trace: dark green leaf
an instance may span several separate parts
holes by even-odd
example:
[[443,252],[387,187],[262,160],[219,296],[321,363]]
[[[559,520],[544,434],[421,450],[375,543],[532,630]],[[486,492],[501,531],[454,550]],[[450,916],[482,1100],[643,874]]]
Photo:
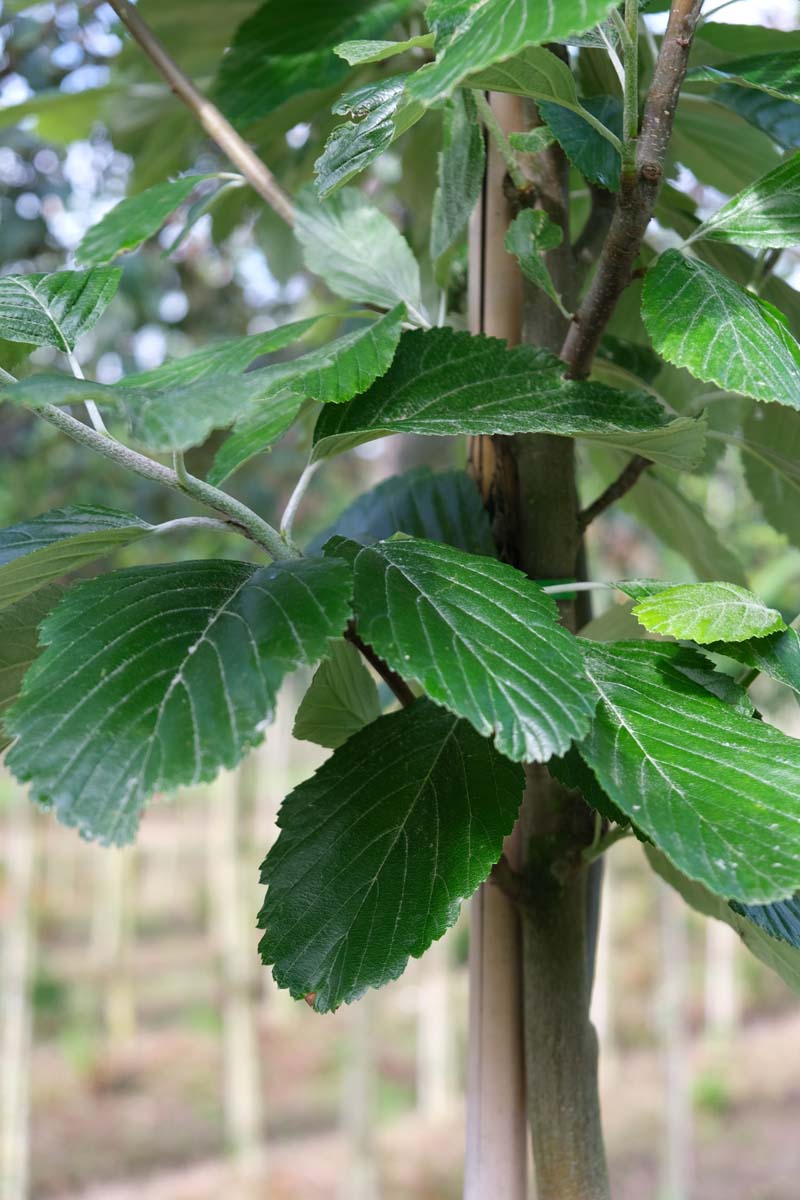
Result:
[[39,653],[38,627],[62,596],[62,588],[52,585],[42,588],[0,611],[0,751],[4,749],[12,739],[5,732],[3,725],[3,716],[18,697],[25,674]]
[[134,568],[104,575],[73,587],[41,628],[45,649],[26,677],[21,696],[7,718],[7,727],[18,738],[6,761],[21,783],[31,783],[33,798],[52,808],[60,820],[103,842],[126,842],[134,836],[142,806],[152,793],[210,780],[221,766],[233,767],[250,747],[259,743],[273,712],[277,688],[286,673],[301,664],[311,664],[325,654],[329,637],[339,636],[349,616],[350,570],[334,559],[308,559],[254,568],[246,564],[220,560]]
[[295,716],[293,736],[300,740],[306,740],[327,748],[336,749],[352,735],[382,715],[377,688],[359,652],[350,642],[340,639],[331,643],[328,654],[318,668]]
[[708,647],[711,651],[725,655],[751,668],[755,668],[794,690],[800,696],[800,635],[795,628],[789,628],[766,637],[743,642],[722,642],[714,643]]
[[153,527],[132,514],[94,506],[71,506],[46,512],[25,522],[0,530],[0,609],[15,604],[29,594],[89,562],[109,554],[153,531]]
[[51,274],[9,275],[0,277],[0,336],[11,341],[52,346],[65,352],[73,350],[79,337],[93,327],[115,294],[121,277],[120,269],[103,267],[84,271],[64,271]]
[[556,604],[520,572],[508,565],[428,541],[400,537],[362,550],[355,563],[355,606],[360,636],[402,676],[418,680],[429,697],[470,721],[483,736],[494,736],[498,750],[514,760],[543,761],[566,750],[587,729],[593,706],[590,689],[583,674],[578,643],[559,623]]
[[217,177],[211,173],[188,176],[158,184],[137,195],[120,201],[95,225],[88,230],[75,252],[77,263],[82,266],[105,265],[122,252],[132,250],[157,233],[170,215],[186,200],[199,183]]
[[503,837],[513,828],[523,789],[522,769],[504,759],[466,724],[424,700],[379,719],[349,739],[315,774],[286,797],[279,815],[280,836],[262,866],[262,881],[269,886],[258,924],[266,930],[259,949],[266,964],[274,964],[274,977],[296,997],[312,994],[317,1011],[328,1011],[400,976],[410,956],[418,957],[455,922],[462,901],[479,885],[501,854]]
[[270,449],[290,428],[298,416],[305,402],[303,397],[290,386],[276,390],[265,400],[259,403],[253,412],[237,419],[234,429],[219,448],[207,476],[208,482],[217,487],[254,457]]
[[[539,107],[541,116],[574,166],[587,180],[611,191],[619,190],[621,163],[620,154],[611,142],[586,120],[580,113],[552,103],[542,103]],[[581,99],[582,107],[619,139],[622,135],[622,105],[616,97],[594,96]]]
[[584,642],[587,671],[601,700],[589,735],[579,750],[614,803],[686,874],[726,898],[756,903],[789,897],[800,886],[800,818],[796,797],[800,743],[761,721],[743,717],[677,668],[700,657],[671,644],[638,641],[609,644]]
[[752,56],[713,66],[694,67],[688,78],[733,83],[765,92],[774,97],[800,102],[800,60],[796,50],[786,52]]
[[766,93],[732,84],[725,84],[714,92],[713,99],[728,108],[767,135],[785,149],[794,149],[800,147],[800,107],[793,100],[780,100]]

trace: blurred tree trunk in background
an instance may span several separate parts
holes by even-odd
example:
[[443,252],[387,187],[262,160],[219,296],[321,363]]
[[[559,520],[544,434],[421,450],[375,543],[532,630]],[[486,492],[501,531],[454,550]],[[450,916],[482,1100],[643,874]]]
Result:
[[134,1038],[137,1026],[135,988],[131,973],[131,949],[132,927],[135,917],[135,905],[131,902],[134,862],[134,852],[130,849],[107,849],[97,847],[94,856],[94,902],[92,916],[92,955],[100,977],[106,1033],[112,1045],[122,1045]]
[[736,1029],[739,1013],[737,966],[738,935],[731,927],[720,921],[710,920],[706,922],[705,987],[705,1031],[708,1036],[725,1040],[731,1037]]
[[375,1147],[376,1093],[374,1029],[379,992],[369,991],[349,1011],[349,1028],[348,1051],[343,1080],[342,1111],[342,1123],[348,1145],[348,1164],[340,1194],[340,1200],[377,1200],[380,1195]]
[[32,1024],[32,980],[35,943],[34,936],[33,907],[36,851],[36,817],[26,794],[14,787],[4,823],[4,864],[6,884],[6,905],[3,917],[3,942],[0,1009],[2,1024],[0,1035],[0,1200],[27,1200],[29,1193],[29,1085]]
[[446,1112],[452,1102],[454,1091],[454,1039],[455,1025],[450,1011],[449,988],[450,963],[449,940],[443,939],[432,945],[419,964],[417,1039],[417,1104],[420,1115],[427,1118],[435,1118]]
[[689,974],[688,931],[687,911],[679,895],[660,880],[658,884],[661,934],[660,1012],[664,1069],[664,1133],[660,1200],[688,1200],[690,1193],[692,1146],[692,1107],[689,1032],[687,1026],[687,1009]]

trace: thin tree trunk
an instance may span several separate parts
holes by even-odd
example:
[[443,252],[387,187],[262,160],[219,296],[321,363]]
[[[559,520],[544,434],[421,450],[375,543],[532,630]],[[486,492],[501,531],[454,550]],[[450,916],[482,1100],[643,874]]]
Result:
[[379,995],[369,991],[350,1012],[349,1047],[342,1100],[343,1110],[343,1123],[348,1142],[349,1166],[341,1194],[341,1200],[376,1200],[379,1195],[377,1163],[375,1149],[375,1092],[374,1029]]
[[2,1030],[0,1064],[2,1091],[0,1098],[0,1200],[27,1200],[29,1193],[29,1086],[32,1014],[30,993],[34,951],[33,916],[33,892],[35,861],[35,822],[32,807],[23,793],[14,789],[5,824],[5,865],[7,896],[2,964]]
[[688,933],[686,909],[676,891],[658,880],[660,902],[662,967],[660,1005],[661,1013],[665,1108],[661,1177],[661,1200],[689,1200],[692,1144],[691,1134],[692,1122],[691,1077],[686,1011],[688,987]]

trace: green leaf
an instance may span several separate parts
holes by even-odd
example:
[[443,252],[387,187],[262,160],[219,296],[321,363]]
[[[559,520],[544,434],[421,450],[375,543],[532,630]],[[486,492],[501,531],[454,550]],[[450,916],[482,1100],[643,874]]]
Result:
[[[545,432],[591,439],[645,454],[655,460],[661,460],[660,440],[666,441],[665,460],[685,467],[702,456],[703,424],[670,422],[657,400],[648,393],[621,392],[596,383],[565,380],[562,360],[534,346],[507,347],[502,340],[442,328],[404,333],[391,369],[366,392],[344,406],[322,410],[314,434],[314,457],[322,458],[388,433],[414,433],[441,436],[528,432]],[[676,455],[673,437],[677,426],[680,433],[680,456]],[[686,429],[697,434],[687,446]]]
[[154,527],[130,513],[94,506],[71,506],[45,512],[39,516],[0,531],[0,609],[15,604],[29,594],[87,563],[104,556],[152,532]]
[[268,367],[258,373],[264,384],[264,397],[246,411],[237,422],[233,432],[218,451],[208,478],[216,486],[255,455],[269,448],[293,422],[306,398],[325,403],[341,403],[367,388],[388,369],[397,347],[406,307],[400,304],[372,324],[349,333],[292,361]]
[[321,277],[332,291],[346,298],[391,309],[401,301],[405,303],[413,320],[427,325],[422,309],[419,268],[408,244],[394,224],[356,189],[346,187],[321,206],[310,188],[305,188],[298,199],[295,232],[300,243],[307,268]]
[[5,732],[2,718],[18,697],[24,676],[38,655],[39,649],[38,627],[47,615],[58,602],[63,594],[61,587],[52,585],[42,588],[0,611],[0,752],[13,740]]
[[120,201],[95,225],[88,230],[75,252],[76,260],[81,267],[107,264],[121,253],[132,250],[157,233],[170,215],[183,204],[199,183],[216,178],[216,174],[198,174],[160,183],[135,196]]
[[403,677],[417,679],[429,697],[470,722],[483,736],[494,736],[497,748],[510,759],[542,762],[563,751],[587,729],[593,706],[590,689],[584,677],[577,640],[559,624],[556,604],[520,572],[506,564],[421,539],[401,538],[362,549],[355,562],[355,605],[359,634]]
[[336,749],[355,733],[382,715],[377,688],[358,650],[349,642],[340,639],[331,643],[328,655],[319,666],[295,716],[293,736],[300,740],[306,740],[327,748]]
[[[707,98],[684,92],[681,97],[666,162],[669,176],[674,177],[678,171],[678,164],[685,166],[703,183],[731,196],[780,163],[780,156],[774,144],[765,136],[731,111],[710,103]],[[731,154],[731,146],[736,146],[736,154]]]
[[557,292],[543,257],[546,252],[560,245],[563,239],[563,231],[547,215],[543,210],[524,209],[515,218],[509,227],[504,240],[505,249],[516,257],[524,275],[551,298],[563,315],[569,319],[570,315],[564,306],[560,296]]
[[403,16],[409,5],[409,0],[339,0],[334,4],[317,1],[297,7],[292,13],[278,0],[266,0],[237,29],[230,47],[220,65],[214,93],[219,105],[234,123],[245,123],[266,115],[293,96],[312,88],[321,89],[336,85],[347,73],[347,65],[333,53],[333,47],[344,42],[379,37]]
[[744,87],[760,90],[776,98],[800,102],[800,61],[795,50],[787,52],[752,56],[713,66],[706,65],[694,68],[687,77],[691,79],[703,79],[723,83],[734,83]]
[[124,842],[133,838],[144,801],[153,793],[210,780],[221,766],[231,767],[263,737],[283,675],[300,664],[312,664],[326,652],[328,639],[340,634],[349,616],[350,570],[334,559],[308,559],[254,568],[247,564],[218,560],[133,568],[104,575],[73,587],[41,628],[46,648],[26,677],[22,694],[6,720],[17,740],[6,761],[21,783],[31,783],[33,798],[52,808],[61,821],[102,842]]
[[789,627],[783,631],[764,637],[742,642],[717,642],[707,647],[713,652],[722,654],[751,668],[755,668],[800,694],[800,635],[795,628]]
[[766,248],[795,246],[800,240],[800,153],[787,159],[772,171],[746,188],[699,226],[689,241],[694,241],[700,238]]
[[503,837],[510,832],[518,811],[524,782],[521,768],[503,759],[488,741],[480,737],[465,723],[423,700],[379,719],[349,739],[315,774],[286,797],[279,814],[280,836],[262,866],[262,881],[268,888],[258,925],[266,931],[259,947],[265,964],[273,964],[275,980],[297,997],[313,994],[316,1011],[328,1011],[400,976],[410,956],[418,957],[455,922],[462,901],[481,883],[501,854]]
[[679,869],[723,897],[751,902],[769,901],[790,896],[800,884],[800,816],[795,795],[800,761],[800,743],[761,721],[744,717],[688,677],[679,666],[703,661],[695,654],[675,645],[637,641],[608,644],[584,642],[587,671],[601,700],[589,736],[579,745],[580,752],[610,797]]
[[798,897],[768,905],[741,905],[737,902],[729,903],[714,894],[697,882],[689,879],[675,868],[655,847],[649,845],[644,848],[650,864],[658,875],[678,892],[690,907],[707,917],[723,921],[734,929],[750,952],[777,973],[793,990],[800,991],[800,955],[796,950]]
[[510,133],[507,137],[512,148],[525,153],[536,154],[540,153],[555,141],[553,134],[546,126],[542,125],[527,131]]
[[696,378],[717,384],[720,388],[800,409],[800,348],[780,312],[707,264],[687,257],[675,250],[667,250],[646,274],[641,313],[656,350],[668,361],[688,369]]
[[0,336],[11,341],[51,346],[66,352],[73,350],[79,337],[93,327],[115,294],[121,277],[120,269],[103,267],[84,271],[63,271],[50,274],[8,275],[0,277]]
[[743,464],[748,488],[768,521],[775,529],[789,538],[793,545],[800,546],[800,416],[797,412],[780,407],[756,405],[746,417],[742,432]]
[[572,34],[586,31],[604,19],[610,7],[608,0],[562,0],[556,5],[543,5],[537,0],[435,0],[427,9],[427,18],[436,35],[437,60],[417,73],[409,83],[409,93],[428,106],[449,95],[465,78],[516,55],[528,47],[563,39]]
[[723,640],[739,642],[762,637],[786,628],[781,613],[768,607],[752,593],[738,585],[722,582],[707,582],[666,585],[634,581],[617,584],[621,591],[639,601],[632,611],[642,626],[650,632],[704,644]]
[[181,358],[168,360],[156,368],[127,375],[122,386],[128,387],[163,389],[197,383],[203,380],[243,371],[261,356],[279,351],[297,342],[321,319],[316,316],[283,325],[265,332],[213,343]]
[[463,235],[472,212],[481,194],[485,167],[485,146],[483,132],[472,95],[467,91],[461,90],[445,102],[442,149],[438,156],[438,187],[435,195],[431,220],[430,256],[436,264]]
[[309,550],[315,552],[334,536],[341,536],[361,544],[383,540],[398,532],[447,544],[475,554],[493,556],[495,552],[488,515],[482,504],[476,485],[463,470],[435,473],[424,466],[386,480],[357,498],[326,531],[313,540]]
[[763,132],[784,149],[794,149],[800,147],[800,108],[793,100],[780,100],[766,93],[732,84],[725,84],[713,93],[713,98],[717,104],[723,105]]
[[616,97],[594,96],[581,99],[582,113],[556,104],[542,103],[539,107],[540,115],[576,169],[588,180],[610,191],[619,191],[621,164],[620,153],[610,141],[598,131],[597,127],[586,120],[586,112],[618,138],[622,138],[622,105]]
[[417,48],[428,50],[434,47],[434,34],[423,34],[400,41],[359,40],[341,43],[334,47],[334,53],[351,65],[379,62]]
[[327,141],[322,154],[315,162],[318,195],[323,199],[364,169],[389,147],[395,139],[414,125],[425,112],[421,105],[408,102],[405,92],[406,75],[399,75],[366,84],[338,100],[332,111],[337,115],[348,115],[351,119],[333,131]]

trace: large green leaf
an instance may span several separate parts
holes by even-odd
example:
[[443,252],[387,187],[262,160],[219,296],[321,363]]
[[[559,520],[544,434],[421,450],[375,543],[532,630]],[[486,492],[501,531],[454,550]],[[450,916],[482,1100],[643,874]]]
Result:
[[405,303],[412,319],[423,324],[427,323],[422,310],[419,268],[408,244],[394,224],[359,191],[353,188],[344,188],[321,206],[311,189],[306,188],[298,198],[295,230],[308,269],[320,276],[332,291],[346,298],[391,309],[401,301]]
[[72,506],[51,510],[14,526],[0,530],[0,609],[15,604],[24,597],[87,563],[104,556],[152,532],[154,527],[132,514],[95,506]]
[[800,60],[795,49],[787,52],[756,55],[712,66],[707,65],[694,68],[688,77],[692,79],[704,79],[722,83],[734,83],[744,87],[760,90],[774,97],[800,102]]
[[612,191],[619,190],[621,166],[620,154],[611,141],[586,120],[586,112],[618,138],[622,138],[622,105],[618,98],[609,96],[592,96],[581,100],[581,111],[571,110],[558,104],[544,103],[539,105],[540,115],[574,166],[586,179]]
[[795,628],[790,627],[766,637],[753,639],[743,642],[719,642],[709,645],[710,650],[727,656],[751,668],[755,668],[794,690],[800,696],[800,635]]
[[431,256],[435,263],[461,238],[481,193],[485,167],[485,147],[483,131],[478,118],[474,100],[469,91],[460,89],[453,97],[445,102],[444,111],[442,149],[438,157],[438,187],[435,195],[431,221]]
[[355,562],[355,607],[360,635],[400,674],[418,680],[430,698],[471,722],[481,735],[494,736],[497,749],[514,760],[543,761],[563,751],[587,729],[593,706],[592,691],[584,677],[577,640],[559,624],[557,608],[535,583],[507,564],[421,539],[396,538],[362,550]]
[[262,881],[269,887],[258,924],[266,930],[259,949],[266,964],[274,964],[274,978],[295,996],[312,995],[317,1011],[328,1011],[400,976],[410,956],[418,957],[455,922],[462,901],[484,880],[502,852],[503,837],[511,830],[522,798],[522,768],[505,760],[467,724],[422,699],[410,707],[380,718],[346,741],[318,771],[285,799],[279,814],[280,836],[262,866]]
[[800,806],[797,799],[800,743],[761,721],[742,716],[679,668],[693,659],[702,666],[700,657],[674,645],[641,641],[606,644],[584,642],[586,670],[601,700],[589,735],[579,750],[611,798],[681,871],[727,899],[760,902],[786,898],[800,886]]
[[11,740],[3,728],[3,716],[18,697],[25,674],[39,653],[38,627],[64,594],[59,586],[51,585],[42,588],[0,611],[0,752]]
[[475,554],[491,556],[495,554],[489,519],[475,484],[465,472],[459,470],[436,473],[423,466],[386,480],[357,498],[324,533],[315,538],[310,548],[312,552],[321,547],[331,536],[339,535],[363,545],[382,540],[398,532],[447,544]]
[[88,230],[75,252],[76,260],[81,267],[106,264],[119,254],[136,248],[143,242],[156,234],[167,219],[189,196],[199,183],[217,177],[211,174],[199,174],[157,184],[141,193],[120,201],[95,225]]
[[294,738],[309,741],[328,748],[336,749],[361,728],[375,720],[382,714],[377,688],[358,650],[348,641],[339,639],[331,643],[328,655],[319,666],[296,713],[293,731]]
[[[679,102],[666,162],[669,175],[674,177],[680,164],[689,169],[702,184],[715,188],[727,195],[732,195],[780,163],[780,154],[769,138],[731,111],[710,103],[707,98],[684,92]],[[731,154],[731,145],[736,145],[736,154]]]
[[434,0],[427,8],[427,17],[436,35],[437,60],[417,73],[409,83],[409,92],[417,99],[429,105],[448,95],[468,76],[517,55],[527,47],[540,45],[589,30],[606,16],[610,6],[607,0],[559,0],[558,4],[543,4],[538,0]]
[[512,221],[504,240],[505,249],[517,258],[522,272],[528,279],[547,294],[565,316],[570,317],[555,287],[543,257],[545,253],[561,244],[564,235],[561,227],[551,220],[543,210],[533,209],[523,209]]
[[756,405],[746,417],[742,432],[743,462],[748,488],[768,521],[774,528],[788,537],[795,546],[800,546],[800,413],[780,407]]
[[265,368],[258,374],[264,385],[263,396],[237,421],[233,432],[218,451],[208,477],[210,482],[217,485],[255,455],[269,448],[293,422],[306,398],[323,403],[338,404],[365,390],[388,369],[397,347],[405,314],[405,307],[402,303],[373,323],[346,334],[294,360]]
[[21,696],[7,718],[8,730],[18,738],[6,761],[21,782],[30,783],[35,800],[52,807],[59,819],[104,842],[124,842],[133,838],[144,801],[153,793],[210,780],[221,766],[232,767],[261,737],[272,715],[277,691],[284,674],[301,664],[311,664],[325,654],[329,638],[341,634],[350,611],[350,571],[335,559],[307,559],[261,567],[221,560],[141,567],[114,572],[73,587],[41,628],[46,648],[26,677]]
[[327,140],[322,154],[315,163],[318,195],[323,199],[363,170],[391,145],[394,139],[412,127],[425,111],[421,105],[408,102],[405,92],[406,75],[398,75],[363,85],[342,97],[333,108],[333,114],[348,116],[349,120],[335,129]]
[[794,149],[800,147],[800,107],[795,101],[778,99],[766,93],[732,84],[725,84],[714,92],[713,99],[728,108],[760,130],[785,149]]
[[742,905],[737,902],[728,903],[725,899],[715,895],[701,884],[688,878],[674,867],[672,863],[653,846],[646,846],[645,850],[650,864],[659,876],[679,893],[688,905],[706,917],[723,921],[734,929],[750,952],[777,973],[794,991],[800,991],[800,953],[798,949],[798,914],[800,903],[797,897],[767,905]]
[[291,11],[279,0],[266,0],[237,29],[230,48],[221,61],[216,87],[216,99],[233,122],[244,123],[266,115],[291,97],[310,88],[321,89],[335,84],[345,76],[348,68],[333,52],[333,47],[341,42],[378,37],[390,28],[407,10],[410,0],[336,0],[335,5],[326,0],[310,0]]
[[700,225],[689,241],[703,238],[759,247],[790,247],[800,243],[800,153],[788,158],[775,169],[746,188]]
[[632,611],[643,627],[651,632],[704,644],[720,641],[743,642],[753,638],[760,638],[786,628],[783,618],[777,610],[769,608],[752,593],[739,585],[722,582],[687,583],[672,586],[654,583],[634,581],[630,584],[624,582],[618,585],[622,591],[639,601]]
[[[404,333],[391,369],[366,392],[343,407],[323,409],[314,432],[315,457],[321,458],[391,432],[436,435],[544,432],[587,438],[638,452],[655,460],[685,467],[701,458],[705,427],[682,418],[671,423],[656,399],[648,393],[621,392],[593,382],[566,381],[562,361],[533,345],[510,348],[501,340],[442,328]],[[680,433],[678,449],[672,435]]]
[[93,327],[115,294],[122,272],[116,268],[101,267],[85,271],[64,271],[51,274],[7,275],[0,277],[0,336],[10,341],[52,346],[63,351],[73,351],[79,336]]
[[800,346],[790,332],[781,313],[709,265],[670,249],[662,254],[646,275],[641,312],[655,347],[668,361],[688,369],[695,377],[754,398],[800,408]]

